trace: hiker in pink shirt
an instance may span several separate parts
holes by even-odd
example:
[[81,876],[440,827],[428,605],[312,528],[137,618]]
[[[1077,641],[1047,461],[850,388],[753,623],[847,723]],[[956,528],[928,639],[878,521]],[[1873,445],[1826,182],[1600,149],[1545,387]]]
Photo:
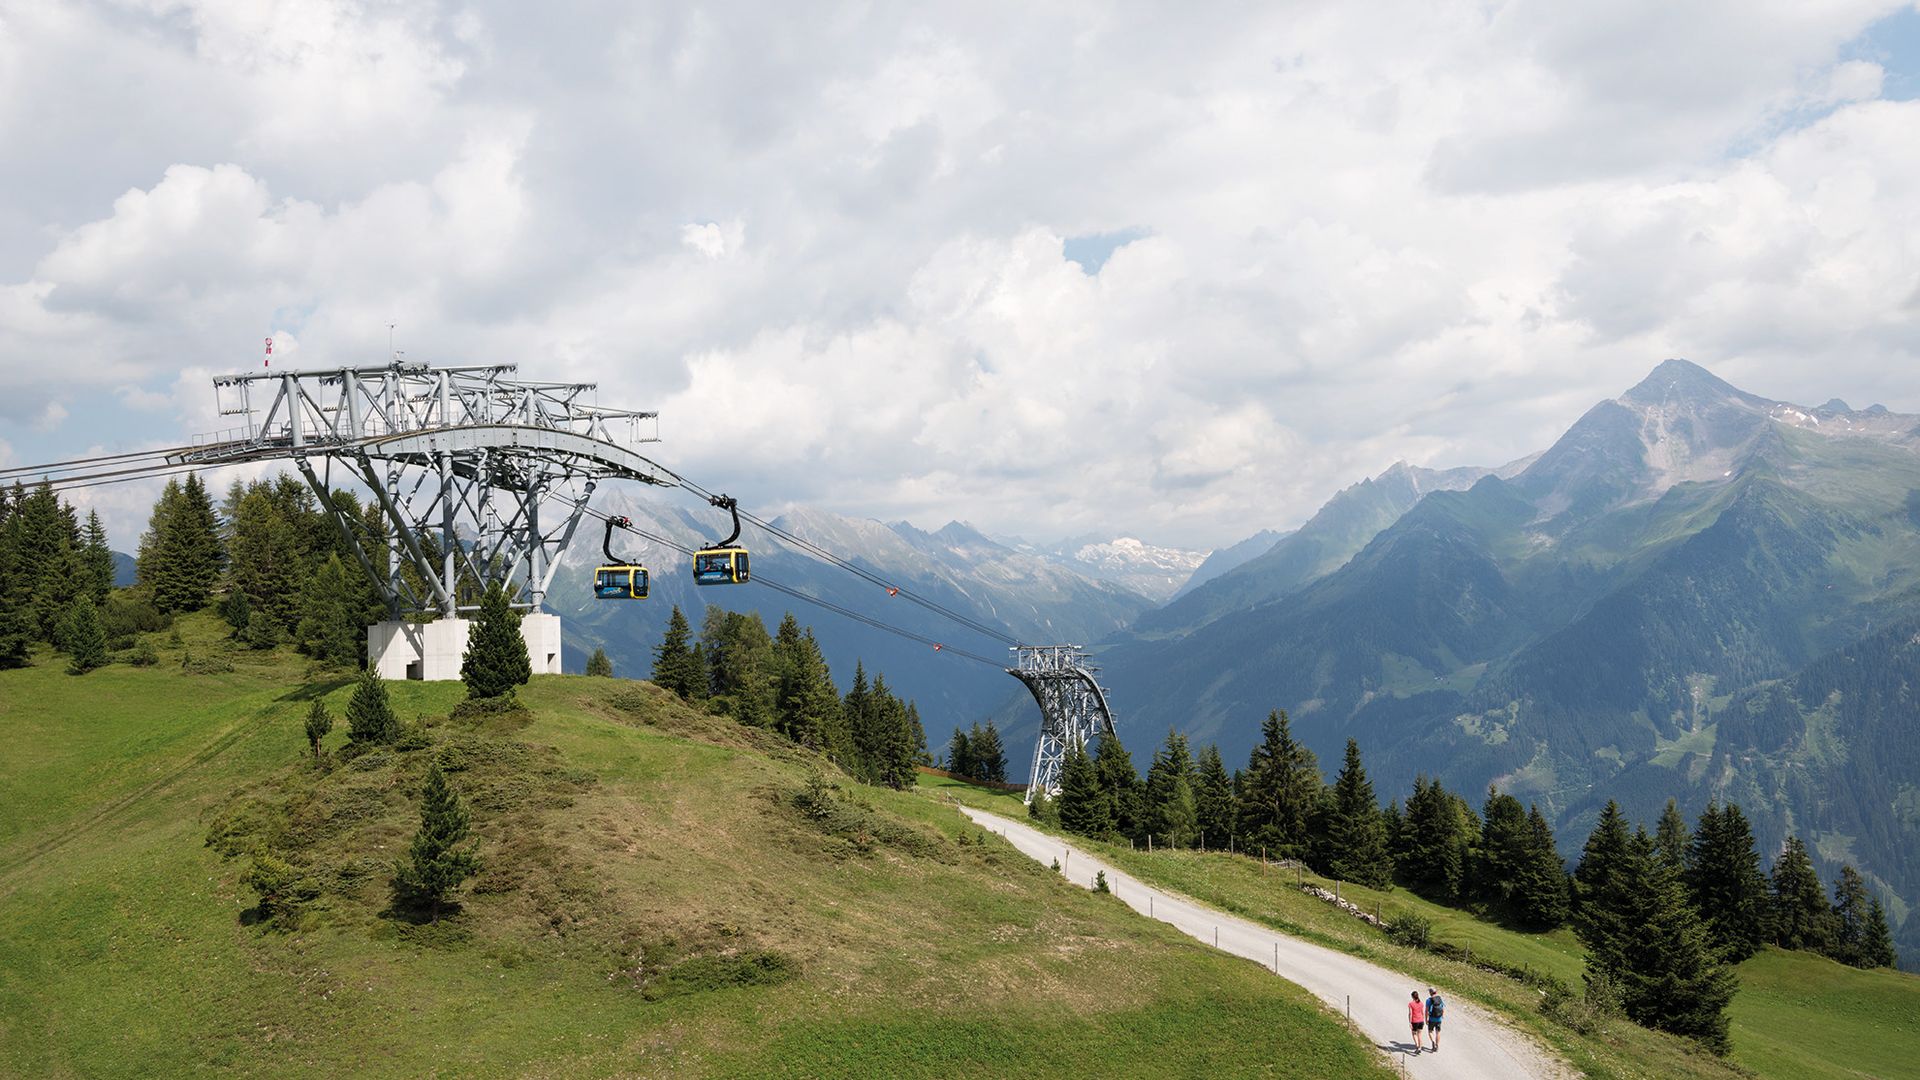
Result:
[[1422,1035],[1426,1021],[1425,1009],[1418,990],[1412,992],[1408,1013],[1411,1026],[1415,1054],[1420,1053],[1423,1047]]

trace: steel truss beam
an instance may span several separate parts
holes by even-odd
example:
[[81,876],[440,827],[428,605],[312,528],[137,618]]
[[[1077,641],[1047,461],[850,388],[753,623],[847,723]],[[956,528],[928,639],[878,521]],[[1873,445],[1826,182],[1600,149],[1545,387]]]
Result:
[[[397,363],[384,367],[228,375],[213,380],[222,415],[244,415],[246,426],[203,439],[169,461],[189,465],[292,459],[365,572],[377,585],[392,617],[429,612],[451,617],[477,606],[475,591],[497,582],[516,594],[516,606],[538,609],[598,482],[611,477],[669,486],[673,475],[621,443],[644,441],[638,426],[657,414],[593,406],[594,384],[520,382],[511,378],[516,366],[446,367]],[[371,492],[382,523],[379,529],[334,505],[331,479],[335,463]],[[541,503],[556,500],[566,509],[543,521]]]
[[1099,733],[1114,734],[1114,725],[1104,689],[1096,681],[1097,670],[1086,651],[1075,645],[1015,646],[1016,665],[1005,670],[1026,685],[1041,708],[1042,716],[1030,781],[1025,798],[1029,804],[1039,792],[1055,798],[1061,791],[1061,772],[1067,755],[1075,745],[1087,749]]

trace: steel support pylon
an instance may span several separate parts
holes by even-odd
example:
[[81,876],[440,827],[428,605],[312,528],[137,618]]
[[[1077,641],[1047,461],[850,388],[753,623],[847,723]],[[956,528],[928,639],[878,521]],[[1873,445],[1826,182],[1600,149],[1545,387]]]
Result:
[[[648,441],[638,426],[657,414],[598,407],[593,384],[524,382],[513,378],[514,365],[443,367],[396,363],[383,367],[252,373],[214,378],[221,413],[246,417],[244,427],[206,437],[170,460],[184,465],[291,459],[395,617],[424,614],[454,617],[476,608],[486,587],[506,585],[519,607],[537,611],[598,481],[614,477],[665,485],[672,474],[631,450],[628,444]],[[336,479],[366,490],[373,506],[366,516],[354,514],[333,499]]]
[[1015,665],[1006,670],[1026,685],[1040,706],[1042,716],[1031,775],[1025,798],[1029,804],[1039,792],[1055,798],[1061,791],[1061,773],[1066,757],[1075,745],[1091,751],[1092,740],[1100,733],[1112,734],[1115,728],[1104,690],[1096,680],[1097,669],[1084,649],[1073,645],[1015,646]]

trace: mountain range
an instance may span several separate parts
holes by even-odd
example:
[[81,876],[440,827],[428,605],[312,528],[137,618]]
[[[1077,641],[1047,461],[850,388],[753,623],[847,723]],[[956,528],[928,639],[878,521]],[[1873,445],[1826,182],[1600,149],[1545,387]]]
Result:
[[[1242,763],[1268,710],[1281,707],[1330,770],[1349,736],[1359,739],[1384,798],[1426,773],[1471,796],[1491,783],[1542,805],[1571,855],[1608,798],[1650,822],[1670,796],[1695,817],[1710,798],[1741,802],[1768,857],[1790,831],[1807,839],[1828,876],[1852,861],[1883,894],[1906,956],[1920,951],[1920,755],[1912,744],[1920,671],[1920,417],[1833,400],[1809,407],[1748,394],[1687,361],[1669,360],[1620,397],[1595,405],[1548,449],[1501,467],[1432,470],[1402,463],[1340,491],[1295,531],[1265,531],[1207,554],[1087,537],[1047,546],[992,538],[959,521],[933,531],[797,508],[774,523],[1017,641],[1094,643],[1122,733],[1141,761],[1172,727]],[[770,629],[788,609],[813,626],[843,689],[857,659],[919,703],[936,750],[953,728],[992,714],[1000,721],[1015,772],[1023,771],[1039,718],[1030,698],[998,668],[1005,642],[965,628],[772,537],[748,532],[759,575],[989,661],[980,664],[763,589],[693,587],[678,552],[646,551],[656,593],[649,603],[592,602],[582,590],[557,597],[575,667],[598,645],[623,673],[645,671],[673,603],[697,622],[706,603],[761,612]],[[713,510],[679,508],[669,497],[617,495],[602,507],[688,546],[725,531]],[[583,580],[599,553],[578,543],[566,563]]]
[[1330,765],[1349,736],[1360,740],[1379,791],[1404,792],[1421,772],[1471,795],[1492,783],[1541,804],[1573,851],[1608,798],[1648,822],[1672,796],[1694,817],[1709,799],[1740,801],[1769,857],[1790,831],[1806,838],[1830,872],[1851,861],[1886,895],[1907,956],[1920,955],[1920,920],[1907,917],[1920,896],[1920,752],[1912,742],[1920,676],[1920,417],[1831,401],[1813,408],[1747,394],[1688,361],[1668,360],[1621,397],[1595,405],[1545,452],[1497,471],[1397,469],[1339,493],[1312,521],[1259,557],[1142,617],[1100,652],[1108,683],[1130,741],[1150,746],[1170,726],[1244,761],[1269,708],[1289,710],[1296,733]]

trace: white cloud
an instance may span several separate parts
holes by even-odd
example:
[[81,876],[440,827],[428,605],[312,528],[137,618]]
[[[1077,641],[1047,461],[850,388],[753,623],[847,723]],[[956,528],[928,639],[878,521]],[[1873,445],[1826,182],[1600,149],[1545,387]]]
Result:
[[[1879,100],[1885,71],[1845,47],[1893,3],[1697,4],[1302,5],[1270,10],[641,8],[592,14],[513,7],[155,3],[133,8],[32,7],[0,18],[1,99],[0,224],[0,427],[21,453],[105,440],[75,403],[105,388],[133,412],[174,417],[181,435],[218,425],[206,373],[258,366],[261,336],[276,337],[275,366],[379,361],[392,323],[409,360],[519,361],[526,373],[602,381],[604,401],[662,409],[665,460],[765,506],[793,500],[934,525],[951,516],[1034,537],[1102,530],[1206,546],[1298,520],[1334,490],[1401,457],[1432,464],[1496,463],[1538,448],[1595,399],[1617,393],[1665,355],[1688,355],[1765,394],[1920,406],[1911,380],[1920,289],[1920,105]],[[1094,276],[1063,257],[1062,237],[1138,230]],[[68,408],[54,441],[31,425]]]

